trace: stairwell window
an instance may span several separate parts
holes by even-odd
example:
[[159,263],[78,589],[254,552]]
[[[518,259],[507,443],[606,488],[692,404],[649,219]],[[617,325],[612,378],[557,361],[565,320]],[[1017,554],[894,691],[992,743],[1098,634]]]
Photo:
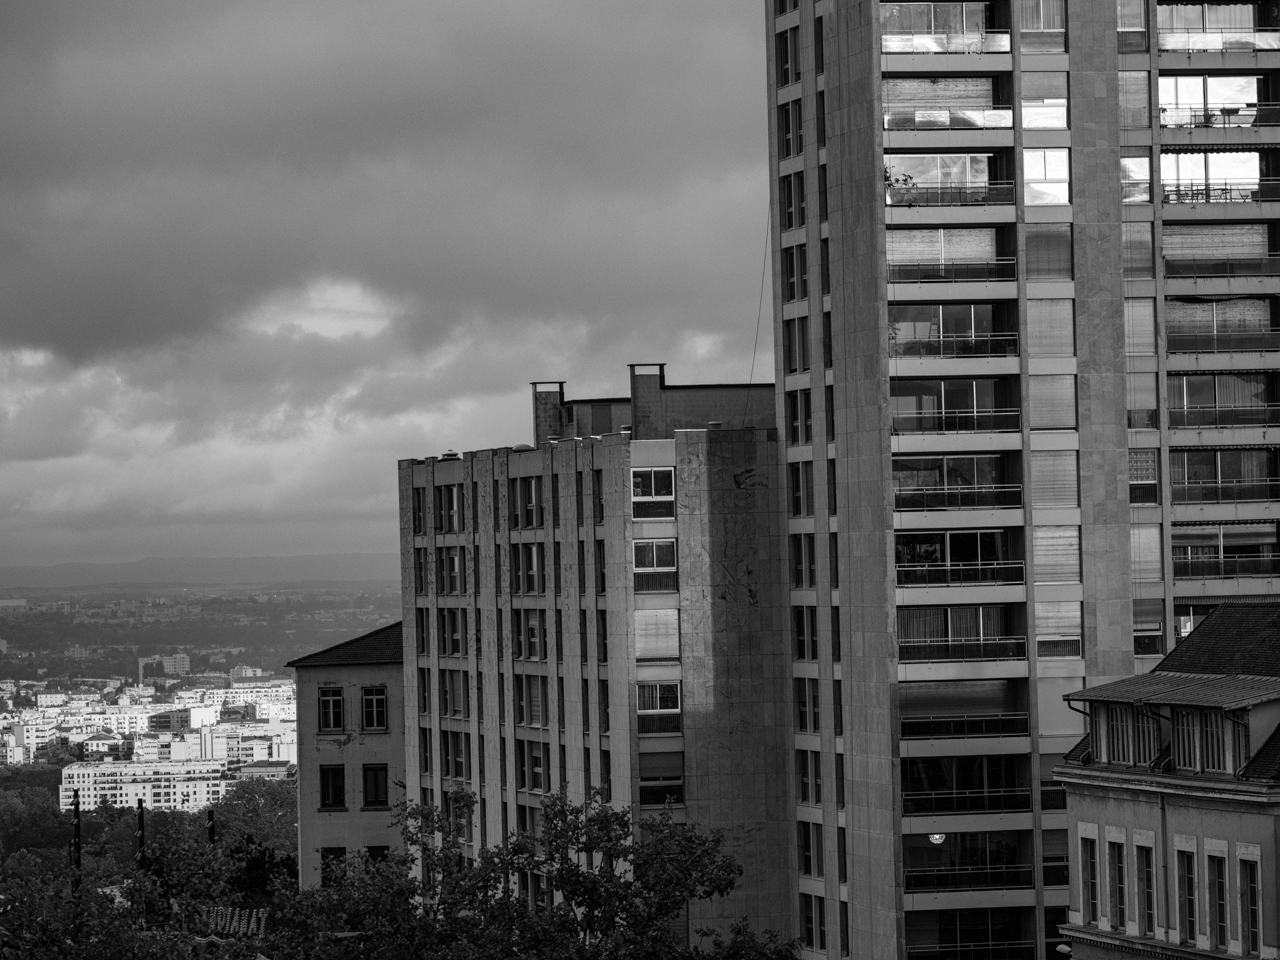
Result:
[[676,541],[672,539],[655,539],[653,540],[636,540],[633,545],[634,567],[634,588],[636,592],[670,592],[678,589],[677,555]]

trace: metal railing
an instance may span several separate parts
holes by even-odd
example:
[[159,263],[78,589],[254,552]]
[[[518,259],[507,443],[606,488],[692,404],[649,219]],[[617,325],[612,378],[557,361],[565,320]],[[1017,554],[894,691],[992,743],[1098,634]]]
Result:
[[1158,50],[1194,52],[1229,51],[1280,50],[1280,31],[1275,28],[1254,28],[1238,28],[1160,29],[1158,33]]
[[991,333],[968,335],[942,335],[925,338],[893,337],[890,342],[890,355],[896,357],[976,357],[1017,356],[1019,340],[1017,333]]
[[1048,811],[1065,810],[1067,806],[1065,787],[1057,785],[1047,786],[1042,781],[1041,790],[1041,811]]
[[888,267],[888,282],[895,283],[1017,280],[1017,263],[1015,257],[1002,257],[989,260],[957,260],[941,262],[889,262]]
[[909,868],[904,869],[904,888],[906,892],[921,892],[951,890],[970,890],[999,888],[1010,889],[1028,888],[1034,886],[1034,864],[1010,864],[1002,865]]
[[917,104],[885,103],[883,114],[884,129],[893,130],[980,129],[1013,129],[1013,110],[1011,106],[969,106],[938,104]]
[[885,184],[885,205],[908,206],[1010,205],[1014,203],[1014,183],[1010,181],[962,181],[942,183],[913,181],[908,183],[889,182]]
[[1235,102],[1180,106],[1160,106],[1159,111],[1159,122],[1161,127],[1250,127],[1273,126],[1280,124],[1280,104],[1267,102],[1249,103]]
[[994,713],[990,714],[901,717],[901,739],[944,739],[974,737],[1024,736],[1028,734],[1028,715],[1024,713]]
[[1037,638],[1037,658],[1072,658],[1081,656],[1081,638],[1077,636],[1057,636]]
[[1264,501],[1280,498],[1280,479],[1257,479],[1253,480],[1227,480],[1184,482],[1174,481],[1171,485],[1173,503],[1218,503]]
[[904,586],[959,585],[989,583],[1020,584],[1024,582],[1024,561],[990,561],[984,562],[921,564],[900,564],[896,565],[897,585]]
[[899,487],[895,489],[895,510],[908,511],[950,509],[987,509],[1016,508],[1022,506],[1022,486],[1017,484],[955,486],[945,487]]
[[1028,788],[1013,790],[929,791],[903,792],[903,816],[925,816],[945,814],[993,812],[1018,812],[1031,810],[1031,794]]
[[976,54],[1009,53],[1011,48],[1009,31],[984,29],[980,31],[956,32],[924,31],[920,32],[888,31],[882,33],[881,52],[887,54]]
[[1280,178],[1240,179],[1196,181],[1161,181],[1162,201],[1167,204],[1190,203],[1226,203],[1280,200]]
[[1016,432],[1020,430],[1020,410],[1016,408],[994,408],[943,412],[917,411],[894,413],[892,417],[892,431],[899,434],[913,433]]
[[644,734],[657,733],[677,733],[682,731],[682,713],[658,713],[654,714],[644,713],[638,714],[638,733]]
[[1280,351],[1280,331],[1181,331],[1170,326],[1165,334],[1168,353],[1214,353],[1240,351]]
[[1262,256],[1244,257],[1212,257],[1164,258],[1164,269],[1166,278],[1195,277],[1280,276],[1280,255],[1270,253]]
[[1035,960],[1037,953],[1037,944],[1031,941],[1010,941],[1006,942],[939,944],[923,946],[907,946],[907,960]]
[[1170,427],[1233,426],[1264,426],[1280,424],[1280,404],[1259,404],[1239,407],[1208,406],[1170,407],[1168,412]]
[[1174,558],[1174,579],[1218,579],[1242,577],[1270,577],[1280,575],[1280,555],[1263,556],[1212,557],[1196,558]]
[[674,592],[678,590],[678,571],[652,571],[648,572],[636,571],[634,575],[634,592]]
[[1027,656],[1026,637],[989,637],[985,638],[920,639],[899,639],[898,644],[899,662],[937,662],[1025,660]]

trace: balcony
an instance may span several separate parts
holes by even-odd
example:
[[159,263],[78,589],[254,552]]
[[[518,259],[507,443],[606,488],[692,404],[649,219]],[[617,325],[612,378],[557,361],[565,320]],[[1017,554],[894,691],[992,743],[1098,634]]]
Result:
[[891,326],[890,355],[896,357],[976,358],[1014,356],[1018,354],[1018,333],[987,333],[956,335],[940,335],[920,338],[895,334]]
[[901,739],[940,739],[1022,736],[1028,736],[1028,713],[994,713],[986,714],[901,717]]
[[903,792],[903,816],[927,816],[981,813],[1023,812],[1031,810],[1031,795],[1029,790],[948,791]]
[[1272,577],[1280,575],[1280,555],[1260,555],[1214,557],[1174,558],[1174,579],[1214,579]]
[[1034,866],[1030,864],[1009,864],[1003,865],[929,867],[904,869],[904,889],[906,893],[991,889],[1024,889],[1034,886]]
[[[1009,31],[966,26],[957,31],[943,28],[913,30],[885,24],[882,29],[881,52],[887,54],[1006,54],[1012,52]],[[911,6],[929,7],[928,3]],[[886,19],[882,6],[882,22]]]
[[1246,406],[1202,406],[1172,407],[1168,410],[1170,426],[1175,428],[1256,426],[1280,425],[1280,404],[1257,404]]
[[986,205],[1010,205],[1014,203],[1014,183],[1010,181],[957,181],[941,183],[921,182],[902,178],[910,181],[901,183],[890,181],[885,184],[885,205],[915,207],[919,206],[928,207]]
[[1016,408],[996,408],[992,409],[961,410],[949,412],[917,411],[895,412],[892,418],[892,432],[899,434],[938,433],[973,433],[1016,432],[1020,430],[1020,410]]
[[888,130],[1013,129],[1013,110],[1011,106],[978,106],[958,105],[886,103],[884,107],[883,126]]
[[1024,563],[1020,561],[979,561],[962,563],[936,563],[898,564],[896,568],[897,586],[927,586],[993,584],[1022,584],[1024,580]]
[[1161,185],[1162,199],[1165,204],[1211,203],[1236,203],[1270,201],[1280,200],[1280,178],[1254,178],[1250,179],[1232,179],[1201,181],[1164,181]]
[[1004,942],[950,944],[941,944],[922,946],[908,945],[907,950],[907,960],[1035,960],[1037,953],[1037,944],[1031,941],[1008,941]]
[[1160,126],[1166,128],[1209,128],[1264,127],[1280,125],[1280,104],[1268,102],[1238,103],[1211,103],[1187,105],[1159,106]]
[[1174,482],[1171,487],[1173,503],[1222,503],[1267,501],[1280,499],[1280,479],[1258,479],[1248,480],[1228,479],[1191,482]]
[[1168,353],[1217,353],[1243,351],[1266,352],[1280,350],[1280,331],[1207,331],[1192,329],[1176,329],[1171,325],[1165,333]]
[[[895,492],[895,511],[912,511],[966,509],[1014,509],[1022,507],[1022,487],[1018,484],[1002,484],[998,485],[933,487],[896,487]],[[922,431],[903,431],[908,432],[926,432]]]
[[1167,280],[1181,277],[1214,278],[1280,276],[1280,255],[1270,253],[1262,256],[1246,257],[1214,257],[1164,258],[1164,270]]
[[1280,50],[1280,31],[1276,28],[1253,28],[1244,29],[1234,28],[1164,29],[1158,31],[1158,50],[1164,52],[1199,52]]
[[898,643],[899,661],[916,663],[929,662],[994,661],[1026,660],[1027,646],[1025,637],[988,637],[984,638],[922,639],[900,639]]

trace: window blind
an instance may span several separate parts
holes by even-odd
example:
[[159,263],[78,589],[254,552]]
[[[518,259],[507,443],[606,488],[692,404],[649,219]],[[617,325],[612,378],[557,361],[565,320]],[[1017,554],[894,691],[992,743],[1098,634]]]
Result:
[[917,78],[890,78],[882,81],[882,98],[886,107],[893,105],[944,106],[968,108],[988,108],[993,106],[994,77],[921,77]]
[[1075,352],[1074,331],[1073,301],[1068,299],[1027,300],[1027,309],[1029,348],[1031,356],[1073,356]]
[[1163,229],[1163,255],[1170,259],[1208,258],[1213,259],[1255,257],[1264,256],[1269,252],[1268,227],[1267,223],[1229,223],[1225,224],[1168,224]]
[[1154,298],[1126,298],[1124,302],[1125,348],[1126,355],[1154,355],[1156,351],[1155,320]]
[[1127,279],[1147,279],[1154,277],[1154,254],[1152,224],[1145,222],[1126,222],[1122,225],[1122,276]]
[[1068,429],[1076,426],[1076,392],[1074,375],[1053,374],[1049,375],[1034,375],[1029,377],[1030,425],[1032,429]]
[[1040,526],[1032,528],[1033,554],[1035,583],[1048,583],[1081,582],[1080,534],[1078,526]]
[[1072,508],[1079,507],[1077,451],[1031,451],[1030,456],[1031,480],[1031,499],[1033,507],[1050,508]]
[[1158,581],[1163,579],[1161,524],[1130,524],[1131,553],[1131,576],[1133,580],[1146,581]]
[[1038,636],[1080,636],[1082,632],[1082,603],[1075,601],[1039,601],[1034,604],[1035,629]]
[[1036,223],[1026,225],[1026,274],[1029,279],[1071,279],[1073,275],[1072,256],[1072,224],[1058,223]]
[[664,609],[660,610],[637,610],[634,614],[636,653],[637,659],[678,659],[680,654],[679,635],[679,611],[675,609]]

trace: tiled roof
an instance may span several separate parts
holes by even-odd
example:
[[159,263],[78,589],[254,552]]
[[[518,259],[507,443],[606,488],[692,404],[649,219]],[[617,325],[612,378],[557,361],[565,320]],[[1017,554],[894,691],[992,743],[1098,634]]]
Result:
[[1278,727],[1255,753],[1239,774],[1240,779],[1249,780],[1274,781],[1280,780],[1280,727]]
[[1072,692],[1063,699],[1078,701],[1211,707],[1229,710],[1242,709],[1260,703],[1280,700],[1280,677],[1222,676],[1208,676],[1201,674],[1186,674],[1158,673],[1154,672]]
[[1179,644],[1153,669],[1157,673],[1208,674],[1260,677],[1280,677],[1280,603],[1271,598],[1246,601],[1228,601],[1219,605]]
[[398,621],[329,648],[295,659],[285,665],[291,667],[336,666],[403,662],[402,637],[402,621]]

